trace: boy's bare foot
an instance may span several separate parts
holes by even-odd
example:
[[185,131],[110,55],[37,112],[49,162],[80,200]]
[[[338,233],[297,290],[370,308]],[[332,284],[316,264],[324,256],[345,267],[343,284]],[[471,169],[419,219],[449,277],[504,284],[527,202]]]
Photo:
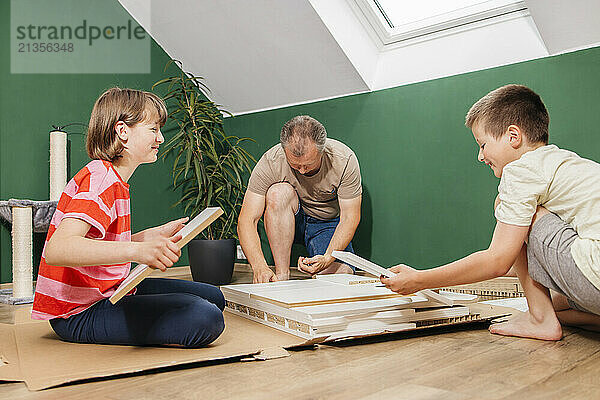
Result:
[[493,324],[489,328],[490,333],[508,336],[513,336],[531,338],[545,340],[560,340],[562,337],[562,329],[560,323],[555,315],[547,316],[542,320],[535,319],[528,311],[517,316],[506,322]]

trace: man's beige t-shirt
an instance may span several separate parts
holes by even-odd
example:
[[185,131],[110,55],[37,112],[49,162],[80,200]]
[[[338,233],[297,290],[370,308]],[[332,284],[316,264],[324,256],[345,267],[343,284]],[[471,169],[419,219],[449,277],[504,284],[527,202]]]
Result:
[[554,145],[548,145],[526,153],[519,159],[508,164],[504,168],[498,189],[500,202],[495,211],[496,220],[509,224],[520,226],[529,226],[539,204],[558,216],[575,230],[578,235],[571,247],[571,253],[576,264],[589,281],[600,290],[600,164],[580,157],[575,153],[561,149]]
[[339,206],[338,199],[354,199],[362,194],[361,178],[359,165],[356,155],[348,146],[334,139],[326,139],[320,170],[314,175],[309,177],[303,175],[291,168],[287,161],[282,145],[277,144],[263,154],[253,170],[248,183],[248,191],[264,196],[271,185],[282,182],[286,182],[293,186],[297,193],[304,212],[309,216],[324,220],[332,219],[339,216]]

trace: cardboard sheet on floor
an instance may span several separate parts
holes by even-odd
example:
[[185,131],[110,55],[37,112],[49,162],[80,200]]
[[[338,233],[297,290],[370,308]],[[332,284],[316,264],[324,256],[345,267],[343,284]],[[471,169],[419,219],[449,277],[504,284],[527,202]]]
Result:
[[226,312],[226,330],[214,343],[207,347],[199,349],[193,349],[122,346],[67,343],[58,339],[47,322],[37,322],[17,324],[0,324],[0,356],[4,363],[0,363],[0,380],[17,381],[24,381],[30,390],[38,390],[74,381],[90,378],[103,377],[196,362],[257,355],[257,360],[262,358],[261,351],[268,353],[273,349],[287,348],[307,343],[304,339],[257,324]]
[[[93,378],[124,374],[196,362],[244,357],[253,357],[257,359],[273,358],[270,354],[282,355],[281,349],[310,344],[307,340],[269,327],[230,313],[225,313],[226,329],[219,339],[208,347],[197,349],[190,349],[78,344],[64,342],[58,339],[47,322],[26,322],[11,324],[0,324],[0,381],[24,381],[30,390],[39,390],[70,382]],[[502,307],[476,303],[468,306],[481,315],[478,321],[487,320],[510,314],[513,310]],[[244,363],[233,363],[231,368],[244,368]],[[382,335],[390,332],[384,331],[363,336]],[[436,325],[421,327],[416,329],[428,329]]]

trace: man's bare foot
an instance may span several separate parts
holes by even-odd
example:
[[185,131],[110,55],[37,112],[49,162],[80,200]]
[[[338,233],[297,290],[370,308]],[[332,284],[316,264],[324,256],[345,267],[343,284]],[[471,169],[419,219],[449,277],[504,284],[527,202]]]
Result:
[[535,319],[528,311],[515,317],[506,322],[493,324],[489,328],[490,333],[508,336],[513,336],[531,338],[545,340],[560,340],[562,337],[562,329],[560,324],[555,315],[547,315],[542,321]]
[[290,274],[289,269],[288,271],[282,272],[278,272],[277,271],[276,276],[279,281],[289,280]]

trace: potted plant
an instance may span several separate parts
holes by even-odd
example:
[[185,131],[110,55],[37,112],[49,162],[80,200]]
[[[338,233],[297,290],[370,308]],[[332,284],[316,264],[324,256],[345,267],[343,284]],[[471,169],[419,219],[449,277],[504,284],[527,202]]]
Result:
[[232,115],[207,99],[208,87],[203,83],[202,78],[184,71],[181,62],[172,60],[167,63],[165,70],[174,62],[179,68],[178,73],[155,83],[152,87],[166,86],[166,92],[163,97],[169,109],[169,119],[176,124],[175,133],[166,143],[161,158],[172,155],[174,159],[172,170],[174,189],[181,190],[182,196],[173,206],[183,205],[184,213],[193,217],[208,206],[220,206],[225,214],[202,232],[203,239],[192,240],[188,245],[188,251],[190,266],[194,280],[218,285],[230,283],[236,251],[236,225],[245,190],[243,179],[245,173],[251,171],[250,162],[256,161],[243,147],[244,142],[252,139],[229,135],[224,132],[223,114]]

